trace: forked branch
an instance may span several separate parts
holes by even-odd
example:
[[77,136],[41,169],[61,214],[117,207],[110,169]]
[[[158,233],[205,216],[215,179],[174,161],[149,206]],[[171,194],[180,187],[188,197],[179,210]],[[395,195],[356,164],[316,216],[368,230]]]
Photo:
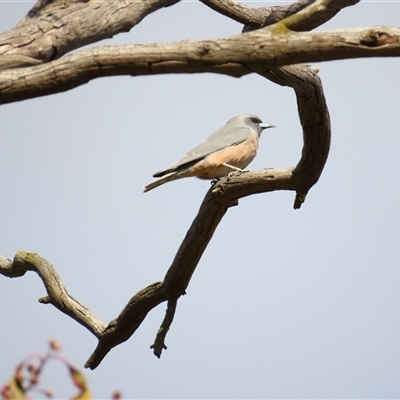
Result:
[[38,273],[45,285],[48,295],[45,302],[50,303],[83,325],[99,338],[99,344],[84,366],[92,369],[96,368],[111,349],[130,338],[140,325],[150,310],[165,301],[169,301],[167,315],[153,345],[155,354],[159,356],[165,345],[165,337],[173,318],[177,299],[185,293],[193,273],[217,227],[231,204],[241,198],[252,194],[280,190],[293,190],[304,197],[313,184],[318,180],[328,155],[330,139],[330,123],[321,84],[314,71],[304,66],[292,66],[281,70],[271,71],[256,71],[280,83],[295,88],[303,128],[304,144],[302,158],[296,167],[247,172],[222,179],[208,191],[197,215],[187,233],[163,281],[152,284],[141,290],[133,296],[117,318],[111,321],[107,327],[87,309],[70,296],[65,289],[59,276],[51,265],[36,254],[18,252],[13,262],[4,258],[0,270],[3,275],[12,277],[21,276],[28,270],[33,270]]
[[[400,30],[386,28],[322,33],[295,33],[288,30],[311,29],[330,18],[343,7],[354,4],[357,0],[320,0],[316,3],[326,8],[305,8],[312,1],[300,1],[286,9],[286,14],[277,14],[282,8],[269,11],[248,8],[243,21],[250,27],[282,20],[301,9],[304,13],[285,19],[276,25],[226,39],[202,41],[186,41],[177,43],[140,46],[122,46],[87,50],[56,59],[73,48],[79,47],[79,43],[51,36],[56,32],[68,30],[73,26],[64,24],[72,13],[82,14],[86,7],[93,6],[94,2],[87,3],[53,0],[47,6],[36,8],[17,28],[23,30],[37,18],[47,21],[49,29],[30,44],[24,35],[14,50],[9,48],[0,59],[0,65],[11,67],[41,64],[37,66],[3,71],[0,75],[0,102],[5,103],[71,89],[97,77],[124,74],[134,75],[201,72],[215,72],[239,76],[256,73],[278,84],[291,87],[295,90],[304,143],[301,159],[295,167],[240,173],[221,179],[207,193],[201,206],[163,280],[149,285],[135,294],[117,317],[106,325],[86,308],[70,296],[53,266],[36,254],[18,252],[13,261],[0,257],[0,273],[9,277],[23,276],[27,270],[36,271],[46,286],[47,296],[40,301],[51,304],[83,325],[99,339],[98,345],[84,366],[95,369],[111,349],[131,337],[151,310],[162,302],[168,301],[167,313],[152,347],[158,357],[165,348],[165,338],[174,316],[178,299],[185,293],[194,272],[217,227],[231,204],[246,196],[278,190],[291,190],[296,192],[294,207],[299,208],[311,187],[318,181],[328,156],[330,143],[330,120],[320,80],[312,68],[296,65],[281,67],[285,64],[303,61],[378,55],[400,55]],[[147,2],[123,2],[127,4],[135,3],[147,8],[130,8],[117,30],[127,30],[153,10],[176,2],[151,0]],[[226,0],[202,0],[212,8],[223,7],[225,14],[232,18],[238,3]],[[122,2],[99,2],[97,10],[114,6],[116,15]],[[94,38],[87,34],[82,42],[88,43]],[[67,5],[64,9],[56,6],[62,3]],[[102,31],[110,33],[107,26]],[[58,25],[53,17],[58,16]]]

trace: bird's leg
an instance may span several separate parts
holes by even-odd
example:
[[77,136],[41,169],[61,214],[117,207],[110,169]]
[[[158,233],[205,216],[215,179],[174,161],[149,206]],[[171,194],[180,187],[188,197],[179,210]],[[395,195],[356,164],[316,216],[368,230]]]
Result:
[[228,179],[232,177],[235,174],[239,174],[243,172],[245,172],[246,171],[242,169],[234,166],[227,163],[223,163],[222,165],[223,165],[234,170],[234,171],[228,174]]
[[242,169],[231,165],[227,163],[223,163],[222,165],[223,165],[234,170],[238,172],[243,172],[243,170]]

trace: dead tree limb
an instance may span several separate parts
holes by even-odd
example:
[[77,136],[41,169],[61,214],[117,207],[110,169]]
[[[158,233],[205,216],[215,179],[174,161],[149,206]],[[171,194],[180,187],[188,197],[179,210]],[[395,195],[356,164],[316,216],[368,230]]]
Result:
[[[36,4],[14,29],[0,34],[0,68],[3,63],[12,62],[13,68],[29,65],[31,61],[33,66],[39,63],[45,63],[61,57],[71,51],[86,45],[110,38],[119,33],[128,31],[149,14],[161,8],[173,5],[180,0],[115,1],[104,1],[48,0],[38,0]],[[21,57],[21,66],[17,61]]]
[[64,313],[85,327],[98,338],[101,335],[106,325],[100,320],[84,306],[72,297],[68,293],[59,275],[53,265],[36,253],[29,253],[22,251],[16,253],[13,261],[0,256],[0,274],[12,278],[23,276],[28,271],[36,272],[44,284],[48,295],[39,299],[39,302],[46,304],[51,304]]
[[330,130],[329,117],[319,79],[312,70],[304,66],[295,66],[275,72],[267,71],[255,71],[262,74],[269,74],[269,79],[273,79],[278,83],[295,88],[303,128],[304,144],[302,157],[296,168],[276,169],[249,172],[222,179],[208,192],[163,281],[152,284],[136,293],[124,308],[118,317],[110,322],[107,327],[93,314],[68,294],[54,268],[47,261],[32,253],[18,252],[13,262],[4,258],[0,258],[0,271],[3,275],[11,277],[21,276],[28,270],[36,271],[45,284],[48,295],[43,302],[50,303],[79,322],[99,338],[99,344],[85,365],[92,369],[96,368],[109,351],[117,345],[129,339],[139,326],[149,311],[161,303],[168,300],[170,313],[167,320],[162,326],[163,330],[158,335],[154,345],[155,355],[161,355],[160,349],[165,347],[165,336],[172,320],[177,299],[186,291],[193,273],[216,229],[232,202],[248,195],[276,190],[293,190],[299,193],[306,193],[318,179],[328,155],[330,139]]
[[99,77],[119,75],[129,75],[133,76],[178,73],[212,72],[238,77],[246,75],[262,67],[272,68],[285,65],[306,62],[363,57],[387,57],[400,56],[400,28],[381,27],[323,32],[277,34],[271,31],[274,26],[220,40],[188,41],[162,44],[117,46],[101,47],[82,51],[42,65],[20,69],[7,70],[0,73],[0,104],[13,102],[65,91],[79,86]]
[[252,30],[257,29],[274,24],[298,13],[313,4],[317,6],[307,11],[306,16],[301,16],[296,19],[296,25],[294,21],[290,22],[291,26],[287,28],[296,31],[306,31],[311,30],[321,25],[331,19],[340,11],[344,8],[357,4],[360,0],[325,0],[316,2],[315,0],[298,0],[296,3],[279,6],[255,8],[249,6],[232,0],[200,0],[206,5],[218,12],[246,26],[246,31],[249,27]]
[[[128,31],[149,14],[159,9],[173,5],[180,0],[115,1],[77,0],[38,0],[35,5],[14,29],[0,34],[0,70],[32,66],[49,62],[59,58],[71,51],[113,36],[119,33]],[[320,4],[320,12],[314,17],[308,16],[301,20],[314,20],[314,25],[318,26],[335,15],[342,8],[355,4],[359,0],[300,0],[293,4],[278,7],[255,9],[231,0],[204,0],[203,2],[215,10],[248,26],[256,28],[272,24],[297,13],[313,3]],[[291,30],[297,30],[292,23]]]
[[[163,44],[101,47],[67,55],[69,51],[129,29],[150,13],[162,7],[174,4],[176,0],[151,0],[144,2],[110,2],[55,0],[43,0],[38,2],[28,15],[15,29],[0,35],[0,95],[1,104],[68,90],[101,76],[205,72],[221,73],[239,77],[251,73],[256,73],[281,85],[290,86],[295,90],[304,143],[301,159],[295,167],[240,173],[221,179],[207,193],[163,280],[149,285],[135,294],[117,317],[106,326],[92,313],[69,295],[53,266],[35,253],[18,252],[13,261],[0,256],[0,273],[9,277],[19,277],[29,270],[36,271],[44,283],[48,296],[41,301],[51,304],[83,325],[99,339],[98,345],[84,366],[95,369],[111,349],[131,337],[151,310],[162,302],[168,301],[167,313],[153,346],[155,354],[159,356],[165,347],[165,336],[172,322],[178,299],[185,293],[194,272],[218,225],[232,204],[246,196],[278,190],[291,190],[296,192],[294,207],[299,208],[311,187],[318,181],[328,156],[330,143],[330,121],[321,83],[314,70],[304,66],[286,64],[347,58],[400,55],[400,29],[384,27],[312,33],[292,32],[312,29],[331,18],[344,7],[355,4],[356,0],[337,0],[299,1],[292,6],[259,10],[246,7],[232,1],[202,0],[205,4],[236,20],[241,11],[243,16],[240,21],[253,28],[281,21],[274,25],[225,39],[201,41],[187,41]],[[111,6],[118,25],[103,16],[110,12]],[[100,27],[93,24],[92,17],[101,22]]]
[[[318,181],[328,156],[330,144],[330,121],[321,83],[315,72],[306,66],[292,66],[273,71],[257,71],[258,73],[267,75],[269,79],[273,80],[279,84],[292,87],[295,91],[303,130],[304,145],[301,159],[296,167],[281,169],[272,169],[235,174],[231,177],[223,178],[212,188],[208,192],[195,219],[192,224],[176,255],[174,260],[163,281],[157,289],[160,293],[164,293],[168,299],[174,301],[184,294],[194,271],[201,257],[220,222],[231,204],[241,198],[252,194],[268,192],[276,190],[293,190],[297,192],[294,207],[299,209],[309,189]],[[128,332],[132,334],[138,327],[130,322],[132,316],[126,312],[117,317],[118,324],[113,321],[106,330],[108,335],[99,338],[99,344],[87,362],[85,366],[92,369],[97,367],[107,352],[119,342],[121,334],[117,324],[123,325],[124,341]],[[135,303],[136,294],[130,302]],[[162,299],[155,295],[154,299]],[[123,323],[124,318],[128,320]]]

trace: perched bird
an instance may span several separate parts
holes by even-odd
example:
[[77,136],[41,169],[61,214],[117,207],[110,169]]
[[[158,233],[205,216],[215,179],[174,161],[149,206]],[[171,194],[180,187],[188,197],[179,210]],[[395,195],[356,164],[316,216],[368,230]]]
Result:
[[259,117],[249,114],[241,114],[230,119],[225,126],[221,128],[211,135],[207,140],[191,150],[177,163],[164,170],[155,173],[153,177],[160,178],[144,187],[144,192],[151,190],[167,182],[188,177],[197,177],[201,179],[211,179],[223,177],[234,171],[240,171],[248,165],[249,165],[256,155],[258,150],[259,138],[264,129],[275,127],[275,125],[263,123]]

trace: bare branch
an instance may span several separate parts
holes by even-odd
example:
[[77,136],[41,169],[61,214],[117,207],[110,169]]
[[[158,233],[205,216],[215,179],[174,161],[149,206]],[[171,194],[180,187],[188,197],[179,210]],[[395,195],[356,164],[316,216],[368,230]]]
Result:
[[272,12],[264,22],[264,26],[271,25],[280,21],[284,24],[286,28],[295,31],[310,31],[332,19],[334,16],[344,8],[357,4],[361,0],[316,0],[312,1],[308,0],[301,0],[296,3],[279,7],[274,7]]
[[[109,2],[105,1],[39,0],[22,21],[13,29],[0,35],[0,56],[8,55],[13,57],[0,61],[0,69],[20,67],[48,62],[58,58],[75,49],[113,36],[119,33],[128,31],[149,14],[161,8],[171,6],[180,0],[149,0],[144,2],[130,1]],[[289,30],[308,30],[320,25],[330,19],[341,9],[358,2],[360,0],[318,0],[303,14],[294,15],[314,1],[308,0],[300,0],[294,4],[278,7],[255,9],[231,0],[203,0],[204,3],[217,11],[253,28],[258,28],[269,25],[286,18],[285,24]]]
[[213,194],[209,191],[202,203],[199,211],[187,233],[163,281],[151,285],[134,295],[119,316],[108,325],[96,348],[86,363],[85,368],[95,369],[109,351],[117,345],[127,340],[135,332],[150,310],[167,299],[174,301],[184,294],[194,271],[201,257],[228,207],[219,202]]
[[154,342],[150,347],[154,350],[154,353],[159,359],[163,350],[168,348],[165,344],[165,338],[173,321],[174,316],[176,311],[177,299],[169,299],[165,317],[161,325]]
[[0,274],[10,278],[20,277],[24,275],[27,271],[26,267],[21,267],[21,265],[14,264],[11,260],[5,257],[0,255]]
[[400,28],[380,27],[323,32],[280,34],[274,34],[268,27],[259,30],[231,37],[226,39],[197,41],[193,40],[162,44],[115,46],[97,48],[82,51],[44,65],[17,70],[3,71],[0,75],[0,104],[12,102],[69,90],[99,77],[118,75],[130,75],[135,76],[174,73],[212,72],[236,76],[243,76],[255,69],[257,63],[269,68],[296,63],[365,57],[387,57],[400,56]]
[[[128,31],[142,20],[147,15],[161,8],[175,4],[178,0],[117,1],[91,1],[87,2],[72,0],[43,0],[38,2],[23,20],[13,29],[0,35],[0,55],[13,55],[15,62],[17,56],[33,59],[44,63],[58,58],[75,49],[113,36],[119,33]],[[26,65],[26,61],[22,58],[21,66]]]
[[26,270],[35,270],[44,282],[49,296],[41,301],[50,303],[86,327],[99,338],[98,345],[84,366],[92,369],[96,368],[111,349],[130,338],[140,325],[150,310],[165,301],[169,301],[167,314],[153,346],[156,355],[161,355],[166,333],[172,322],[177,299],[185,293],[193,273],[216,229],[230,205],[240,198],[252,194],[282,189],[295,191],[303,197],[320,176],[328,154],[330,139],[330,122],[320,81],[313,70],[304,66],[292,66],[274,70],[265,70],[261,68],[254,71],[265,76],[281,85],[292,86],[295,90],[303,128],[304,142],[302,157],[296,168],[272,169],[244,173],[221,179],[208,191],[196,217],[190,227],[163,281],[152,284],[141,290],[133,296],[117,318],[111,321],[107,327],[85,308],[68,294],[53,266],[36,254],[32,253],[18,252],[13,263],[4,258],[0,258],[1,274],[8,276],[22,276]]
[[95,350],[89,358],[85,365],[85,368],[95,369],[111,349],[121,343],[129,339],[141,324],[151,309],[163,302],[167,300],[166,294],[162,282],[157,282],[148,286],[137,293],[133,296],[117,318],[111,321],[105,329],[101,337]]
[[[215,231],[230,205],[239,199],[252,194],[280,190],[296,190],[295,208],[299,208],[308,191],[318,180],[327,159],[330,145],[330,121],[321,83],[315,72],[306,66],[291,66],[271,71],[255,71],[282,85],[292,87],[296,93],[300,117],[303,128],[304,145],[301,159],[296,168],[272,169],[235,174],[231,177],[223,178],[208,191],[197,215],[187,233],[162,283],[154,284],[153,294],[148,296],[139,312],[129,305],[138,302],[142,296],[140,292],[132,298],[127,307],[130,312],[122,312],[116,320],[111,322],[107,328],[108,333],[101,337],[97,347],[84,367],[95,369],[111,348],[129,338],[139,326],[149,309],[167,298],[174,301],[184,294],[194,271]],[[161,352],[164,342],[163,330],[153,346]]]
[[[242,3],[238,2],[234,0],[200,0],[200,1],[214,10],[242,24],[250,26],[255,29],[263,27],[265,19],[269,16],[273,7],[253,8]],[[309,3],[315,0],[308,0]]]
[[311,30],[321,25],[331,19],[343,8],[357,4],[361,0],[299,0],[292,4],[271,7],[253,8],[233,0],[200,0],[205,4],[214,10],[245,25],[244,31],[248,31],[256,29],[276,23],[294,15],[312,5],[313,6],[296,20],[291,20],[284,24],[290,29],[296,31],[306,31]]
[[[322,84],[315,71],[305,65],[294,65],[271,70],[258,68],[254,71],[280,85],[291,87],[295,90],[300,120],[303,130],[303,138],[304,142],[301,159],[295,168],[279,169],[269,169],[264,172],[251,172],[241,175],[234,175],[229,178],[222,179],[215,185],[214,192],[219,194],[224,193],[224,201],[233,201],[242,197],[258,193],[276,190],[293,190],[297,192],[294,208],[298,209],[304,201],[309,190],[318,180],[324,168],[330,149],[331,130],[330,119],[323,91]],[[246,183],[250,180],[251,184]]]
[[50,303],[85,327],[97,337],[99,337],[105,328],[105,324],[86,308],[71,296],[68,293],[63,284],[61,279],[53,265],[46,260],[35,253],[27,253],[23,251],[19,251],[15,256],[13,263],[12,261],[0,256],[0,274],[10,277],[16,277],[23,276],[27,270],[36,272],[44,283],[48,296],[39,299],[39,302],[46,304]]
[[[240,173],[221,179],[207,193],[163,281],[154,283],[141,290],[132,297],[116,319],[106,325],[68,294],[53,266],[35,253],[18,252],[13,262],[0,256],[0,274],[11,277],[23,276],[28,269],[37,272],[44,283],[48,294],[41,302],[50,303],[90,330],[100,341],[84,367],[95,369],[111,349],[130,338],[142,323],[149,311],[164,301],[168,301],[167,313],[152,347],[158,358],[165,347],[165,337],[174,317],[177,301],[186,291],[194,272],[218,225],[230,206],[245,196],[277,190],[292,190],[296,192],[295,209],[300,207],[311,187],[318,181],[328,156],[330,143],[330,120],[320,80],[311,68],[297,65],[285,66],[294,63],[359,57],[400,56],[400,29],[383,27],[312,33],[294,33],[289,30],[311,29],[329,19],[342,8],[357,3],[359,0],[319,0],[310,6],[311,0],[302,0],[291,6],[280,7],[265,21],[268,9],[258,10],[230,1],[202,0],[208,5],[233,18],[252,26],[272,23],[284,18],[282,22],[270,27],[220,40],[190,41],[162,44],[102,47],[83,51],[54,60],[70,50],[131,28],[149,13],[163,6],[174,4],[177,0],[151,0],[144,2],[79,2],[67,0],[41,0],[14,30],[0,36],[0,68],[27,67],[22,69],[7,70],[0,73],[0,103],[7,103],[68,90],[100,77],[116,75],[144,75],[174,73],[211,72],[239,76],[256,73],[278,84],[291,87],[295,90],[304,139],[302,156],[296,167]],[[81,38],[81,31],[78,24],[90,27]],[[118,22],[112,21],[110,11],[113,6],[112,14]],[[8,47],[3,44],[14,43],[15,47]],[[101,24],[94,26],[92,18]]]

